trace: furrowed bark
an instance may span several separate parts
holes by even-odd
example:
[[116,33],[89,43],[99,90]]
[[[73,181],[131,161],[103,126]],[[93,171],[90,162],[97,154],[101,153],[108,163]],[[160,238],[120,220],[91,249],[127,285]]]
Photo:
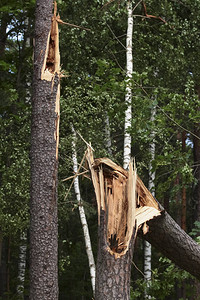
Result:
[[[200,279],[200,245],[195,242],[171,217],[154,198],[150,192],[145,186],[140,178],[137,176],[136,188],[137,208],[136,206],[135,216],[137,228],[141,228],[139,232],[141,236],[155,247],[164,255],[173,261],[179,267],[187,271],[198,279]],[[118,264],[117,259],[121,260],[128,251],[129,254],[130,243],[128,243],[128,248],[123,249],[124,244],[119,243],[118,235],[108,236],[108,225],[109,227],[108,217],[104,216],[107,210],[109,212],[109,205],[114,210],[113,206],[107,200],[107,205],[103,204],[102,201],[100,192],[98,172],[100,173],[100,169],[98,169],[101,165],[105,165],[104,169],[111,168],[115,174],[121,173],[124,177],[128,178],[128,172],[114,163],[110,160],[106,158],[99,158],[101,159],[96,159],[91,163],[89,161],[89,167],[91,171],[91,175],[95,189],[96,196],[100,214],[101,221],[101,225],[99,229],[100,237],[99,237],[101,241],[99,245],[100,248],[97,266],[97,279],[103,271],[100,265],[102,263],[108,272],[111,268],[115,269],[115,264],[113,259],[109,260],[110,256],[106,253],[112,254],[116,258],[115,262]],[[120,228],[123,228],[124,223],[129,224],[126,220],[120,223]],[[96,283],[98,289],[102,288],[103,282],[98,286],[98,279]],[[108,283],[114,282],[113,288],[117,282],[115,278]],[[106,281],[106,275],[99,280]],[[102,261],[104,256],[105,258],[105,262]],[[113,193],[115,193],[115,189],[113,189]],[[96,298],[100,300],[104,298]],[[117,219],[118,214],[115,214]],[[104,185],[105,189],[106,191],[106,185]],[[110,262],[106,263],[108,259]],[[117,194],[119,190],[116,190]],[[105,266],[109,265],[109,268]]]
[[57,223],[57,184],[59,125],[59,107],[60,85],[59,55],[58,26],[56,18],[56,2],[53,17],[52,14],[53,2],[48,0],[37,0],[36,5],[35,38],[34,65],[32,112],[31,145],[31,205],[30,209],[31,213],[30,236],[30,257],[31,261],[30,270],[30,300],[54,300],[58,299],[57,263],[57,238],[58,234]]
[[97,260],[95,298],[96,300],[111,299],[124,299],[128,300],[130,297],[130,281],[131,263],[136,233],[138,227],[151,218],[160,214],[156,200],[153,198],[133,169],[132,162],[129,163],[129,172],[114,163],[110,159],[106,158],[93,159],[92,150],[88,148],[86,156],[91,174],[92,179],[95,190],[98,207],[99,223],[98,231],[99,235],[98,255]]
[[142,233],[142,236],[163,254],[171,260],[178,266],[182,269],[187,271],[198,279],[200,279],[200,245],[195,242],[172,218],[166,211],[162,211],[161,215],[147,222],[149,229],[146,234]]
[[125,255],[120,257],[116,259],[115,256],[110,254],[107,249],[108,245],[106,238],[106,220],[105,211],[101,210],[100,221],[100,225],[98,228],[98,247],[97,268],[96,279],[95,300],[109,300],[113,299],[120,300],[130,300],[130,275],[133,251],[130,250],[133,248],[133,238],[129,246],[129,248]]

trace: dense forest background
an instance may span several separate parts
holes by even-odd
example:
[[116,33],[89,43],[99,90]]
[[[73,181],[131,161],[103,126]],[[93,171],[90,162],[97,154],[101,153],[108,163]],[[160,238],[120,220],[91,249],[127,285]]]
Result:
[[[138,174],[148,187],[150,154],[149,145],[155,142],[155,159],[151,162],[152,168],[156,175],[154,189],[156,197],[181,227],[199,242],[200,220],[200,56],[199,21],[200,0],[165,0],[159,3],[153,0],[135,2],[133,36],[132,125],[129,131],[132,137],[132,155],[136,160]],[[95,157],[109,157],[119,165],[123,165],[124,116],[126,107],[125,102],[126,51],[125,46],[127,22],[126,1],[66,1],[58,0],[58,9],[62,20],[91,30],[86,30],[67,25],[60,25],[60,45],[61,63],[64,76],[61,83],[61,122],[60,126],[58,203],[59,217],[59,299],[92,299],[92,291],[88,263],[79,215],[78,206],[73,188],[69,189],[72,181],[62,181],[73,175],[72,152],[72,124],[78,133],[76,147],[79,163],[83,156],[86,146],[80,135],[93,145]],[[34,21],[35,1],[26,1],[2,0],[0,10],[0,123],[1,127],[0,200],[0,299],[28,299],[29,289],[29,254],[30,142],[31,106],[34,36]],[[199,286],[190,275],[180,270],[153,248],[152,255],[152,283],[150,293],[152,299],[197,299],[194,295],[194,286]],[[97,250],[97,208],[92,183],[86,178],[80,178],[81,199],[86,212],[95,258]],[[143,275],[143,241],[137,238],[132,270],[131,295],[132,299],[144,299],[146,284]],[[26,277],[20,277],[21,260],[23,252],[26,257]],[[151,118],[152,110],[155,110],[155,119]],[[25,285],[24,296],[21,290]],[[25,283],[20,281],[25,278]]]

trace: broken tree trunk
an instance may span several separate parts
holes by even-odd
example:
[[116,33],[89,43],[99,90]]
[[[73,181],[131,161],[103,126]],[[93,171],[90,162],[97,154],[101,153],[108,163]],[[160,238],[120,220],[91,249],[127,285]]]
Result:
[[31,215],[30,232],[30,257],[31,261],[30,268],[30,300],[54,300],[58,299],[58,287],[57,264],[58,246],[57,240],[58,236],[57,219],[57,180],[58,158],[59,126],[60,74],[60,59],[59,50],[58,27],[56,12],[56,2],[54,9],[54,15],[52,15],[53,2],[48,0],[36,0],[35,38],[34,61],[33,91],[32,110],[31,145],[31,200],[30,211]]
[[91,174],[92,179],[95,190],[98,208],[99,224],[99,241],[96,274],[95,300],[110,299],[129,299],[130,295],[130,278],[131,266],[134,242],[138,227],[151,218],[160,214],[156,200],[152,197],[150,193],[145,187],[133,169],[132,162],[129,165],[129,171],[127,171],[117,165],[108,158],[94,159],[91,148],[88,148],[86,156]]
[[130,278],[130,274],[132,255],[132,251],[128,251],[132,248],[138,230],[143,237],[170,259],[178,266],[200,279],[200,246],[190,237],[180,227],[169,215],[155,199],[137,175],[137,177],[130,164],[128,172],[107,158],[93,159],[92,149],[88,148],[86,156],[95,190],[98,208],[99,224],[99,239],[98,254],[96,270],[96,280],[95,299],[129,299]]
[[[185,270],[198,279],[200,279],[200,245],[195,242],[171,217],[167,212],[163,210],[160,216],[151,220],[147,222],[149,229],[146,234],[142,233],[143,237],[148,241],[163,254],[175,263],[176,265]],[[162,209],[161,205],[159,209]]]

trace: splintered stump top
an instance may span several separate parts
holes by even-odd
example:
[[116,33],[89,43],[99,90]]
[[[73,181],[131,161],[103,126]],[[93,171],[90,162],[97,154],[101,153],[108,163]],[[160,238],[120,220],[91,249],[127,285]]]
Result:
[[[157,216],[161,213],[157,202],[137,175],[132,162],[129,165],[129,171],[125,170],[107,158],[99,158],[94,160],[91,148],[88,148],[86,156],[91,174],[96,196],[98,208],[98,213],[99,219],[101,210],[105,211],[105,220],[107,247],[108,252],[117,258],[123,255],[127,252],[130,242],[134,234],[136,235],[138,227],[140,227],[149,220]],[[145,231],[148,230],[147,226],[143,226]]]

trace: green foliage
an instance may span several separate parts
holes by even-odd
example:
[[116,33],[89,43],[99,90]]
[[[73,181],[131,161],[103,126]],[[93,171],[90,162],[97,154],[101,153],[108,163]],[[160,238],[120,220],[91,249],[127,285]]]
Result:
[[193,227],[191,232],[188,234],[192,235],[190,236],[196,240],[196,242],[200,244],[200,223],[199,221],[195,221],[194,223],[194,227]]
[[[61,80],[61,126],[60,126],[58,207],[59,213],[59,274],[61,299],[91,299],[90,278],[82,231],[78,214],[78,208],[73,189],[70,190],[68,197],[64,199],[72,181],[61,182],[63,179],[73,175],[71,156],[71,124],[95,149],[95,157],[109,156],[106,144],[105,117],[109,118],[112,147],[112,159],[122,165],[123,139],[124,135],[125,87],[125,38],[127,22],[125,1],[114,1],[103,7],[108,1],[66,1],[58,0],[58,9],[63,21],[89,28],[90,32],[69,26],[60,26],[60,47],[62,68],[70,76]],[[129,131],[132,137],[132,154],[136,160],[139,175],[147,184],[150,158],[149,145],[153,140],[156,145],[156,155],[152,165],[156,175],[156,196],[161,203],[164,198],[169,200],[170,213],[175,217],[181,204],[177,199],[183,187],[187,188],[187,224],[192,236],[199,240],[199,223],[192,229],[195,208],[193,187],[197,182],[194,177],[193,132],[200,124],[200,101],[194,88],[199,84],[200,75],[199,42],[200,4],[199,0],[171,1],[161,1],[149,0],[146,4],[148,13],[165,19],[167,23],[153,18],[142,18],[143,11],[140,3],[134,11],[133,60],[134,69],[132,81],[132,125]],[[28,228],[29,220],[29,189],[30,167],[29,157],[30,139],[30,100],[32,73],[32,62],[33,12],[35,1],[3,1],[0,10],[0,20],[1,37],[5,37],[5,44],[0,61],[0,122],[2,142],[0,148],[1,159],[0,170],[0,224],[4,237],[12,236],[16,241],[16,245],[10,244],[17,262],[20,232]],[[180,285],[188,279],[188,275],[178,269],[167,260],[161,259],[159,263],[156,258],[150,290],[153,299],[175,299],[174,285]],[[93,245],[95,254],[97,247],[97,223],[95,195],[90,181],[80,178],[81,193],[88,220]],[[142,280],[137,280],[132,293],[132,299],[143,299],[147,284]],[[78,162],[82,159],[86,146],[79,137],[77,141]],[[17,277],[17,264],[13,261],[12,278]],[[186,129],[186,146],[183,150],[181,136]],[[10,299],[15,295],[16,280],[10,292]],[[152,109],[156,110],[155,122],[151,120]],[[26,46],[27,37],[30,37],[30,47]],[[4,21],[6,25],[6,32],[2,27]],[[180,183],[175,184],[177,177]],[[28,27],[24,22],[28,20]]]
[[[151,299],[157,300],[158,299],[163,300],[167,298],[165,297],[170,297],[171,300],[176,300],[176,293],[175,288],[181,286],[185,281],[187,286],[187,279],[192,277],[185,271],[181,270],[174,265],[170,260],[166,258],[160,257],[159,262],[159,267],[152,270],[152,279],[150,283],[142,279],[138,279],[134,285],[136,287],[131,289],[131,299],[135,300],[138,299],[145,299],[145,293],[151,296]],[[190,297],[192,294],[192,289],[188,283],[187,290],[187,297]]]

